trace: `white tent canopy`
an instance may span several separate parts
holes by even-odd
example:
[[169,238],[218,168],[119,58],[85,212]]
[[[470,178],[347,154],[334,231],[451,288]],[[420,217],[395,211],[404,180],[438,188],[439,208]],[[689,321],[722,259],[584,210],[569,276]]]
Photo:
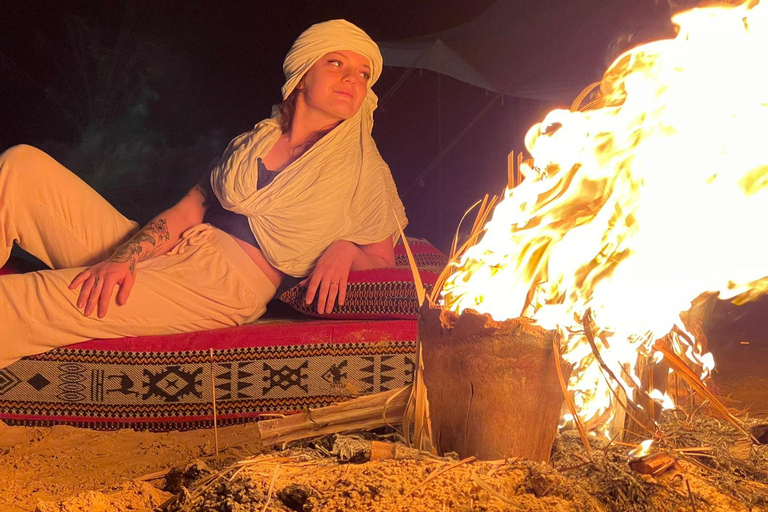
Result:
[[412,39],[384,42],[380,44],[386,66],[426,69],[505,95],[549,101],[569,102],[585,87],[600,78],[605,68],[621,49],[646,41],[671,35],[670,10],[665,0],[500,0],[477,18],[457,27]]

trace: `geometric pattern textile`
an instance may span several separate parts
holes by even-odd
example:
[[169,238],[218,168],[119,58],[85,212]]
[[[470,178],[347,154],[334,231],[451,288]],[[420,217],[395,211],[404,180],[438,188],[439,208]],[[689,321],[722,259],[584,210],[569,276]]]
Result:
[[264,320],[245,326],[195,333],[88,341],[25,358],[0,371],[0,418],[8,424],[45,426],[63,424],[102,430],[132,429],[158,431],[183,430],[213,427],[212,397],[215,391],[218,426],[257,420],[262,414],[288,414],[406,385],[412,381],[415,362],[416,322],[412,320],[378,321],[354,321],[291,319],[287,320]]
[[[299,285],[293,287],[281,294],[280,300],[303,314],[325,318],[357,320],[416,319],[419,308],[416,289],[407,255],[401,239],[395,247],[395,267],[349,272],[344,306],[335,305],[332,311],[323,315],[318,315],[316,302],[308,306],[305,301],[306,288]],[[424,239],[408,238],[408,242],[425,289],[430,293],[440,274],[448,263],[447,257]]]

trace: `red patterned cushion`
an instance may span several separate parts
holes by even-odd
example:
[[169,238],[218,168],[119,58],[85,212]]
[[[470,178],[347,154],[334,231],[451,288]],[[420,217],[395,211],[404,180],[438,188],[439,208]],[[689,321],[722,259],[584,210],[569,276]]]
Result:
[[[347,294],[344,306],[336,305],[330,314],[318,315],[316,302],[310,305],[305,304],[306,288],[298,285],[281,294],[280,299],[301,313],[324,318],[360,320],[406,319],[416,318],[419,306],[415,286],[405,249],[401,240],[395,247],[396,267],[350,272],[348,279]],[[448,261],[447,257],[424,239],[408,238],[408,243],[417,265],[422,282],[429,293]]]

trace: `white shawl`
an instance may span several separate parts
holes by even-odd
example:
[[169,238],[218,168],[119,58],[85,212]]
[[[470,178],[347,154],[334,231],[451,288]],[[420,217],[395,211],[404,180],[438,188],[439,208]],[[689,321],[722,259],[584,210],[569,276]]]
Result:
[[271,184],[257,191],[258,166],[257,159],[265,157],[281,135],[278,110],[274,108],[272,117],[261,121],[252,130],[232,140],[211,176],[212,188],[225,209],[247,216],[252,231],[266,259],[280,271],[295,277],[308,275],[325,249],[340,238],[359,244],[372,244],[391,236],[396,242],[398,230],[395,215],[404,229],[407,219],[389,169],[381,157],[371,136],[377,97],[369,88],[381,74],[382,60],[376,44],[359,28],[343,20],[333,20],[314,25],[300,35],[286,57],[284,67],[287,81],[282,90],[283,98],[287,98],[307,71],[324,55],[332,51],[351,50],[369,58],[372,70],[368,91],[361,107],[355,116],[342,122],[276,176]]

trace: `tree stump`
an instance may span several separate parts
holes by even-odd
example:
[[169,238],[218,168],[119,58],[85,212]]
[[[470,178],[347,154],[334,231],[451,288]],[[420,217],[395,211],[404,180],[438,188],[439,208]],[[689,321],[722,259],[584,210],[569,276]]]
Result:
[[[475,456],[483,461],[519,456],[538,461],[548,461],[556,433],[563,403],[563,397],[557,374],[553,343],[554,332],[545,330],[525,317],[496,322],[489,316],[467,310],[459,316],[432,306],[426,300],[419,314],[418,328],[424,366],[424,374],[434,441],[439,453],[457,452],[461,458]],[[570,373],[570,366],[560,362],[566,381]]]

